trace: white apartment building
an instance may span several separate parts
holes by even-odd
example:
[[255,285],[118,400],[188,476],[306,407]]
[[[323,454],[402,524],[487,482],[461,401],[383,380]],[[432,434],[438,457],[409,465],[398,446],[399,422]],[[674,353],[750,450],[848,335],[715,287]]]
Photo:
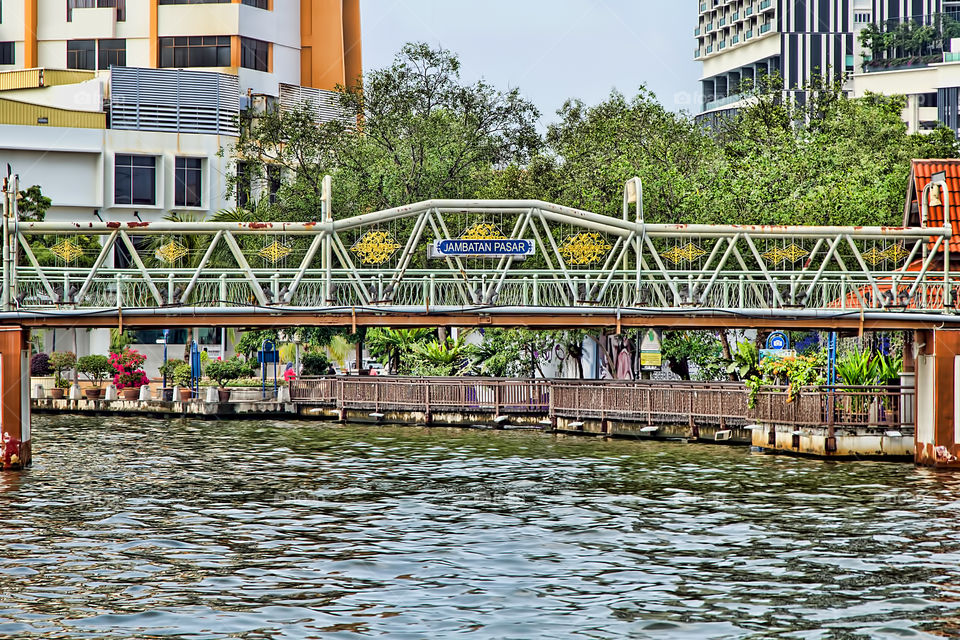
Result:
[[[871,63],[872,53],[861,45],[859,35],[861,30],[872,24],[891,31],[902,21],[917,25],[939,25],[939,15],[960,18],[960,1],[948,0],[698,0],[700,9],[695,57],[703,62],[701,118],[714,117],[738,106],[743,99],[740,91],[741,81],[753,79],[764,73],[779,73],[787,91],[795,94],[801,102],[806,98],[802,89],[815,75],[846,79],[845,89],[858,97],[869,91],[887,94],[905,94],[909,102],[903,116],[912,132],[935,127],[940,109],[938,91],[954,72],[931,69],[942,64],[950,65],[950,53],[936,52],[889,68]],[[903,71],[921,68],[926,69],[913,78]],[[910,58],[904,51],[890,53]]]
[[[0,0],[0,169],[9,165],[23,188],[36,184],[53,203],[46,217],[52,220],[157,220],[174,211],[201,217],[235,205],[249,190],[236,194],[227,189],[239,113],[254,102],[276,99],[282,104],[306,103],[317,109],[319,118],[331,115],[329,90],[358,81],[361,71],[359,0]],[[105,352],[109,337],[105,331],[91,331],[78,340],[77,353]],[[214,331],[205,338],[213,355],[226,344],[222,332]],[[64,331],[48,336],[58,349],[74,347]],[[148,374],[154,373],[161,359],[157,353],[148,353]],[[125,264],[124,248],[113,254],[115,264]],[[178,357],[177,348],[171,344],[171,357]],[[153,343],[152,335],[137,341]]]

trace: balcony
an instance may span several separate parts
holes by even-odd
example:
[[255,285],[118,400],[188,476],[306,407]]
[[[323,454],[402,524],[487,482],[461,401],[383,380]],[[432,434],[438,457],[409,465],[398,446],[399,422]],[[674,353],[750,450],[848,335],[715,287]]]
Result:
[[725,18],[721,18],[718,23],[719,27],[721,27],[725,26],[726,22],[726,20]]
[[726,41],[725,40],[721,40],[718,46],[718,50],[720,50],[724,49],[726,45]]
[[739,35],[735,35],[730,38],[731,45],[734,45],[739,43]]
[[766,33],[766,32],[770,31],[772,27],[772,23],[767,22],[769,23],[766,23],[760,27],[760,34]]
[[731,20],[734,21],[735,21],[739,20],[740,16],[739,12],[734,12],[732,15]]
[[698,37],[701,33],[701,27],[697,27],[694,31],[694,35]]
[[700,5],[700,9],[699,9],[701,13],[706,11],[707,9],[707,3],[701,3]]
[[745,12],[744,12],[747,17],[751,16],[754,12],[754,10],[752,6],[746,8]]
[[712,22],[706,25],[706,31],[708,32],[713,30],[714,28],[714,26]]
[[753,32],[752,30],[748,30],[745,34],[744,41],[751,39],[753,36]]
[[744,99],[744,94],[739,93],[705,102],[703,107],[703,111],[707,111],[732,104],[740,101]]
[[760,4],[760,10],[761,12],[772,7],[772,0],[762,0]]
[[708,54],[712,53],[713,51],[713,45],[708,45],[706,48],[705,53]]

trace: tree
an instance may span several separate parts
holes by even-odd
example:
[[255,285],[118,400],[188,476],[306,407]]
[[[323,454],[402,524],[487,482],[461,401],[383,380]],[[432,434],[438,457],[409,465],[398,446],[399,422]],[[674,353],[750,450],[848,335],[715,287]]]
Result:
[[394,373],[408,373],[409,365],[409,359],[405,357],[411,354],[415,345],[423,343],[435,333],[432,329],[425,328],[403,329],[379,328],[371,328],[366,335],[366,343],[371,355],[378,359],[383,358],[388,364],[390,370]]
[[697,365],[699,371],[698,380],[718,380],[724,377],[726,365],[723,359],[719,340],[714,333],[702,331],[669,331],[664,333],[664,338],[662,344],[663,356],[667,360],[670,370],[682,379],[687,380],[691,379],[691,364]]
[[39,185],[33,185],[24,190],[19,191],[17,198],[17,206],[19,219],[23,221],[43,221],[46,213],[52,203],[51,199],[43,195]]

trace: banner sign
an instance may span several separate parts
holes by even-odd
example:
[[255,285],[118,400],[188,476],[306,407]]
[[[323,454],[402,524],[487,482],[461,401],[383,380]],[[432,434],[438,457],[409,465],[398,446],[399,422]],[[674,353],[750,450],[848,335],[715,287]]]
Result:
[[646,371],[659,370],[663,364],[661,345],[661,339],[659,331],[652,329],[646,329],[641,339],[640,350],[640,365],[642,370]]
[[520,239],[443,239],[433,241],[433,257],[470,257],[475,256],[488,257],[528,256],[534,254],[534,244],[532,240]]

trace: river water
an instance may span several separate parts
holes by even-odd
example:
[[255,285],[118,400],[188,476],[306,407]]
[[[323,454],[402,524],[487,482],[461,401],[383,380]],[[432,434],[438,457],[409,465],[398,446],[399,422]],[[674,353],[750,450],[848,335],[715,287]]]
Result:
[[960,476],[895,463],[832,463],[751,453],[744,448],[559,437],[539,433],[321,424],[316,422],[225,422],[63,417],[34,418],[34,467],[26,472],[0,474],[0,637],[7,638],[512,638],[918,638],[960,634]]

